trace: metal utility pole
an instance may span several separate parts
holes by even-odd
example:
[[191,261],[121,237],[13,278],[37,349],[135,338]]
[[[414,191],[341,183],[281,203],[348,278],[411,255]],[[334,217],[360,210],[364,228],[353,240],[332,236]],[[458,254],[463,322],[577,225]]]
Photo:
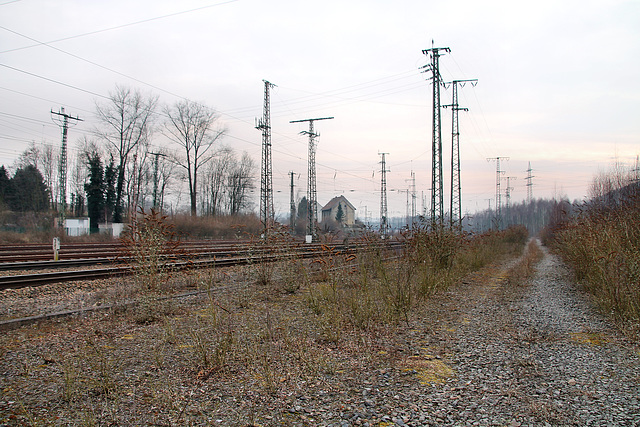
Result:
[[386,168],[386,160],[385,156],[390,153],[379,153],[377,154],[381,155],[381,194],[380,217],[380,233],[383,239],[386,239],[388,233],[387,200],[387,193],[386,172],[390,172]]
[[265,85],[264,94],[264,103],[263,118],[257,120],[255,128],[262,131],[262,153],[261,176],[260,211],[260,217],[266,237],[267,230],[273,225],[274,217],[272,174],[271,139],[270,108],[270,96],[269,92],[270,88],[275,86],[275,85],[263,79]]
[[510,180],[512,179],[514,180],[518,178],[516,177],[508,177],[510,176],[506,177],[507,185],[505,189],[506,200],[505,207],[506,205],[507,217],[507,226],[511,226],[511,215],[510,208],[511,192],[514,188],[510,186]]
[[501,199],[501,192],[500,187],[501,175],[506,172],[500,169],[500,160],[504,160],[508,161],[510,157],[494,157],[492,158],[487,158],[487,161],[491,161],[495,160],[497,165],[496,170],[496,226],[499,231],[502,227],[502,222]]
[[[408,225],[410,229],[414,228],[415,221],[417,212],[416,211],[417,195],[416,195],[415,172],[411,170],[411,178],[408,180],[404,180],[410,182],[411,201],[410,216],[410,220],[408,220]],[[409,212],[409,209],[406,210]],[[409,216],[409,214],[406,215]]]
[[312,235],[312,240],[317,240],[317,231],[316,227],[317,217],[317,199],[316,178],[315,155],[315,148],[316,150],[315,139],[319,134],[314,133],[314,121],[334,119],[334,117],[326,117],[324,118],[319,118],[290,121],[290,123],[309,122],[309,131],[302,131],[301,134],[309,136],[308,172],[307,199],[309,204],[308,211],[308,235]]
[[424,196],[424,191],[421,192],[422,211],[422,217],[425,218],[426,218],[427,214],[427,200],[425,194]]
[[426,55],[431,57],[431,64],[424,66],[425,72],[430,70],[432,74],[433,94],[432,135],[432,178],[431,201],[431,223],[442,222],[443,216],[443,181],[442,158],[441,123],[440,87],[443,85],[441,76],[439,72],[439,57],[443,54],[440,52],[450,52],[449,48],[432,48],[421,51]]
[[528,162],[527,177],[525,178],[527,181],[526,185],[527,187],[527,203],[531,203],[533,198],[532,189],[533,185],[532,178],[534,178],[534,176],[532,176],[532,171],[530,162]]
[[290,178],[290,223],[291,233],[295,235],[295,219],[296,211],[294,191],[294,177],[295,173],[292,171],[289,172]]
[[416,181],[415,172],[411,170],[412,188],[412,203],[411,212],[412,210],[411,228],[413,229],[415,228],[415,224],[417,213],[417,202],[416,185]]
[[59,194],[60,198],[59,205],[59,222],[58,226],[63,229],[65,218],[67,205],[66,202],[67,165],[67,137],[69,124],[69,120],[83,121],[77,117],[73,117],[65,113],[64,107],[62,107],[58,113],[51,110],[52,120],[62,127],[62,143],[60,156],[59,175]]
[[442,107],[451,107],[452,113],[452,146],[451,169],[451,187],[450,210],[450,224],[452,228],[455,225],[460,225],[462,219],[461,210],[461,192],[460,169],[459,142],[459,132],[458,111],[468,111],[468,108],[461,108],[458,104],[458,83],[463,87],[465,83],[469,82],[473,85],[477,84],[477,79],[468,79],[466,80],[453,80],[452,85],[453,99],[451,105],[445,105]]

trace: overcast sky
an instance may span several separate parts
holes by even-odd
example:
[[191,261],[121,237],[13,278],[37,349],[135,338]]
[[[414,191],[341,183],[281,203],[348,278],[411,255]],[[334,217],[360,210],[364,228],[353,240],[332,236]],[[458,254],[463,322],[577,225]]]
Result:
[[[498,1],[358,0],[288,1],[132,0],[88,1],[0,0],[0,164],[11,165],[30,142],[60,145],[60,129],[52,122],[50,111],[61,107],[85,120],[69,131],[70,147],[96,127],[95,102],[103,102],[118,84],[157,94],[166,105],[188,97],[218,110],[229,131],[223,143],[252,155],[259,166],[261,135],[254,127],[254,118],[262,116],[263,78],[277,85],[271,96],[274,186],[277,213],[288,213],[289,171],[297,172],[296,188],[301,196],[306,192],[307,148],[306,123],[290,124],[291,120],[332,116],[336,119],[315,123],[319,134],[317,154],[318,201],[322,204],[343,193],[363,216],[378,217],[380,205],[380,151],[388,153],[389,216],[404,215],[411,171],[415,172],[418,197],[423,193],[428,201],[431,182],[431,84],[418,69],[429,61],[421,50],[434,46],[452,49],[439,60],[443,80],[478,79],[478,85],[459,88],[459,105],[470,109],[459,114],[463,211],[484,210],[495,195],[496,165],[486,158],[509,157],[500,165],[512,179],[512,203],[526,198],[526,168],[531,161],[534,197],[566,196],[582,200],[594,174],[616,161],[632,165],[640,151],[640,0]],[[449,195],[451,112],[442,110],[445,195]],[[452,103],[450,89],[442,91],[442,104]],[[153,145],[165,144],[159,135]]]

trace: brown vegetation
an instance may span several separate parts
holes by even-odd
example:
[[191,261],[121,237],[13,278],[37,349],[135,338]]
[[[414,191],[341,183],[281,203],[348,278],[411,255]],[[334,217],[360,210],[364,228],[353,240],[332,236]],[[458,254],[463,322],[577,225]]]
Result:
[[542,259],[544,255],[536,239],[531,239],[527,245],[524,256],[519,259],[507,272],[507,278],[510,284],[518,286],[525,284],[527,279],[531,277],[534,272],[535,265]]
[[195,217],[187,215],[176,215],[170,219],[175,225],[175,231],[179,236],[186,237],[193,239],[224,239],[245,238],[251,235],[256,236],[260,234],[262,226],[258,217],[254,214],[249,214],[245,215],[227,215]]
[[592,199],[582,205],[572,217],[562,222],[554,229],[551,245],[573,269],[577,278],[598,300],[607,311],[613,313],[620,321],[637,323],[640,319],[640,184],[628,174],[623,174],[619,170],[609,175],[602,174],[595,179],[592,188]]
[[[285,425],[291,413],[282,405],[311,387],[341,390],[341,380],[359,370],[387,367],[407,358],[396,352],[396,330],[414,323],[420,307],[433,295],[487,264],[520,253],[528,234],[523,227],[476,236],[465,235],[446,229],[433,230],[425,228],[404,236],[406,247],[398,253],[375,235],[366,236],[367,249],[354,256],[326,243],[312,261],[298,258],[283,245],[276,263],[263,269],[258,265],[243,269],[197,271],[179,281],[177,275],[154,287],[132,287],[123,299],[139,302],[85,322],[75,320],[31,330],[15,331],[0,341],[5,353],[2,370],[11,373],[3,387],[14,408],[0,422],[36,424],[113,425],[202,425],[219,418],[224,425]],[[168,298],[167,294],[197,288],[200,296],[190,304]],[[255,254],[265,246],[256,240]],[[240,395],[241,401],[226,401]],[[287,239],[275,233],[273,239]],[[425,365],[420,372],[432,369]]]

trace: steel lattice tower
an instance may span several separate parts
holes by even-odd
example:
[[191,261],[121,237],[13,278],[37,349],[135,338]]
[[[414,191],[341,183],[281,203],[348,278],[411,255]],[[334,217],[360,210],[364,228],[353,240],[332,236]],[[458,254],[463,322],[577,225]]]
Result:
[[501,174],[506,173],[500,169],[500,159],[509,161],[509,157],[495,157],[493,158],[488,158],[487,161],[495,160],[497,165],[496,168],[496,227],[500,230],[502,227],[502,222],[501,199],[501,192],[500,188]]
[[296,210],[294,192],[294,177],[295,173],[292,171],[289,172],[290,178],[290,225],[291,233],[295,235],[295,218]]
[[459,130],[458,111],[468,111],[468,108],[460,108],[458,102],[458,84],[464,85],[467,82],[476,83],[478,79],[469,79],[467,80],[454,80],[452,83],[453,100],[451,105],[446,105],[443,107],[451,107],[452,113],[452,145],[451,168],[451,188],[450,211],[450,226],[459,225],[462,219],[461,208],[461,191],[460,168],[459,141]]
[[257,121],[256,128],[262,131],[262,153],[261,176],[260,211],[260,219],[265,233],[273,226],[274,217],[272,174],[271,137],[270,110],[270,96],[269,92],[270,88],[275,86],[275,85],[263,79],[265,85],[264,94],[264,102],[263,117]]
[[417,211],[416,180],[415,173],[412,169],[411,174],[411,190],[410,188],[411,194],[411,219],[409,223],[410,228],[412,231],[415,227]]
[[59,195],[60,199],[59,204],[59,227],[64,227],[64,223],[67,205],[66,202],[67,165],[67,138],[69,123],[69,119],[77,121],[83,121],[77,117],[73,117],[65,113],[64,107],[61,107],[60,112],[55,112],[51,109],[51,114],[63,118],[61,123],[59,118],[52,117],[53,120],[62,126],[62,143],[60,155],[59,174]]
[[300,133],[309,136],[308,167],[308,182],[307,189],[308,211],[308,235],[311,235],[313,240],[317,240],[317,232],[316,228],[317,218],[317,200],[316,177],[315,154],[316,149],[315,138],[320,135],[314,132],[314,121],[333,119],[335,117],[327,117],[323,118],[319,118],[290,121],[290,123],[309,122],[309,131],[303,131]]
[[431,71],[432,75],[433,93],[432,136],[432,177],[431,200],[431,218],[432,222],[441,222],[443,218],[443,180],[442,157],[441,122],[440,88],[443,84],[441,76],[439,72],[439,58],[442,52],[450,52],[449,48],[432,48],[421,51],[426,55],[431,57],[431,64],[424,67]]
[[383,238],[387,237],[389,225],[388,226],[387,199],[387,191],[386,174],[389,170],[386,169],[386,162],[385,155],[390,153],[379,153],[381,156],[381,195],[380,218],[380,233]]
[[528,162],[527,177],[525,178],[527,181],[527,185],[526,183],[527,189],[527,202],[531,204],[533,197],[532,189],[533,185],[532,178],[534,178],[534,176],[532,176],[532,171],[530,162]]
[[506,215],[507,217],[507,222],[506,226],[509,227],[511,224],[511,210],[510,212],[511,204],[511,192],[514,188],[510,186],[511,180],[512,179],[514,180],[518,178],[516,177],[508,177],[510,176],[506,177],[505,178],[507,182],[507,185],[505,189],[505,195],[506,201],[505,205],[507,213]]

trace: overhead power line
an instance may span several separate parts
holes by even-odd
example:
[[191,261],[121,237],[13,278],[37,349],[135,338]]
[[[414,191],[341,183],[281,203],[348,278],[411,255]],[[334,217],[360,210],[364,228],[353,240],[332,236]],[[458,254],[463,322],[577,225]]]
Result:
[[93,95],[100,98],[109,99],[109,97],[101,94],[84,89],[65,83],[33,73],[14,67],[4,64],[0,64],[0,66],[22,73],[44,80],[57,84],[70,88],[83,92]]
[[44,42],[38,42],[37,44],[1,51],[0,53],[5,53],[27,49],[45,44],[47,45],[73,39],[110,31],[140,24],[150,22],[184,14],[190,13],[235,2],[239,0],[230,0],[223,2],[191,9],[141,20],[112,27],[102,29],[84,33]]
[[444,53],[450,52],[450,48],[433,48],[422,50],[423,53],[431,58],[431,63],[424,66],[425,71],[430,71],[433,88],[432,96],[433,100],[432,129],[432,178],[431,201],[431,222],[441,222],[443,219],[443,202],[444,198],[443,189],[442,147],[441,132],[441,119],[440,88],[443,84],[439,69],[439,57]]
[[388,222],[387,190],[386,173],[390,171],[386,167],[386,160],[385,156],[390,153],[378,153],[381,157],[381,187],[380,194],[381,192],[380,217],[380,234],[383,238],[387,237],[389,225]]
[[317,200],[316,177],[315,150],[316,152],[315,138],[319,136],[314,130],[314,122],[317,121],[334,119],[334,117],[325,117],[323,118],[318,118],[290,121],[290,123],[309,122],[309,131],[302,131],[301,133],[309,136],[308,172],[308,180],[307,191],[308,195],[307,200],[309,205],[308,208],[308,234],[312,236],[312,240],[317,240]]
[[261,174],[260,211],[260,217],[263,227],[265,235],[273,225],[274,218],[273,193],[272,161],[271,144],[271,130],[270,107],[270,89],[276,85],[264,79],[263,81],[265,85],[264,92],[264,107],[263,116],[260,120],[256,120],[256,129],[262,130],[262,151]]
[[59,227],[64,227],[64,222],[66,211],[66,194],[67,172],[67,134],[70,120],[77,122],[83,120],[79,118],[71,116],[65,113],[64,108],[61,108],[60,112],[55,112],[51,109],[52,119],[62,127],[62,143],[60,155],[59,176],[60,197],[59,218],[60,220]]
[[450,226],[460,225],[462,220],[461,205],[460,159],[459,138],[460,134],[458,116],[458,111],[468,111],[468,108],[460,107],[458,103],[458,84],[463,85],[468,82],[475,86],[477,79],[467,79],[465,80],[456,80],[452,81],[452,87],[453,97],[452,104],[448,105],[444,105],[444,107],[451,107],[452,113],[452,145],[451,168],[451,186],[450,209]]

